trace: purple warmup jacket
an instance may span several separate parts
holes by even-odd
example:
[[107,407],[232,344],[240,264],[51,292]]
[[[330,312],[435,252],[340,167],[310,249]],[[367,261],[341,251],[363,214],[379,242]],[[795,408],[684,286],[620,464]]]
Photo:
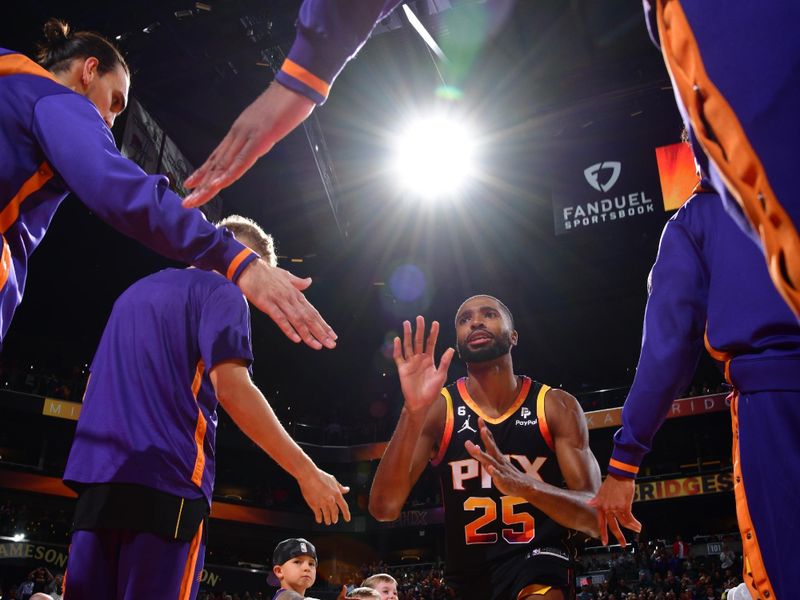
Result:
[[214,228],[199,211],[182,209],[180,198],[169,189],[167,178],[160,175],[150,176],[118,152],[110,131],[93,104],[86,98],[59,84],[50,73],[23,55],[0,48],[0,229],[2,248],[0,263],[0,341],[4,337],[23,294],[29,258],[43,238],[55,212],[68,193],[73,192],[92,211],[113,227],[167,257],[210,270],[217,270],[233,282],[256,255],[234,239],[227,230]]
[[66,484],[78,489],[84,484],[111,483],[138,484],[187,499],[205,497],[210,505],[214,481],[216,415],[217,399],[208,375],[211,368],[223,361],[234,360],[252,361],[249,308],[243,295],[236,286],[218,274],[196,269],[168,269],[139,280],[123,293],[115,304],[91,366],[91,374],[64,476]]
[[759,364],[774,365],[784,360],[800,360],[800,325],[773,286],[758,249],[725,213],[720,197],[713,193],[701,192],[694,195],[668,222],[663,232],[657,258],[650,275],[650,293],[646,309],[641,353],[634,382],[622,410],[622,427],[614,435],[614,449],[608,471],[620,476],[634,477],[645,454],[651,449],[652,439],[666,417],[673,401],[690,383],[707,335],[709,350],[715,358],[730,362],[728,368],[735,384],[737,370]]

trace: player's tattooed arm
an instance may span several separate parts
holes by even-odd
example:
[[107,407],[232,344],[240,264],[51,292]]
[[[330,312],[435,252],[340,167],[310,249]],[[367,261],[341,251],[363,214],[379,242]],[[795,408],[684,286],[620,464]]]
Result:
[[580,531],[592,537],[598,537],[599,533],[594,509],[587,504],[600,486],[600,469],[588,443],[589,439],[583,412],[574,397],[561,390],[554,389],[548,392],[545,403],[546,417],[549,424],[560,469],[567,484],[567,489],[554,486],[521,471],[503,454],[483,420],[479,420],[480,433],[485,451],[469,441],[465,443],[468,452],[483,464],[491,476],[496,487],[504,494],[522,497],[563,526]]
[[440,324],[433,322],[427,342],[425,338],[425,323],[423,317],[416,317],[416,333],[412,336],[411,325],[407,320],[404,324],[403,344],[397,337],[394,342],[394,359],[397,366],[405,401],[398,424],[377,469],[370,494],[369,509],[374,518],[383,521],[391,521],[397,519],[411,490],[434,453],[435,446],[441,436],[445,421],[445,406],[441,393],[454,352],[450,347],[445,351],[437,368],[434,361],[434,352]]

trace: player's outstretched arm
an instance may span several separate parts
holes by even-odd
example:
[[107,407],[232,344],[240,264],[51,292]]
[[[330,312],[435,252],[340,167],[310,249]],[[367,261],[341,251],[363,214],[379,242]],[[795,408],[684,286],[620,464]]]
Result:
[[206,203],[220,191],[240,178],[258,159],[269,151],[274,145],[305,120],[313,110],[315,103],[307,97],[274,82],[251,104],[246,108],[233,124],[225,137],[201,167],[185,180],[184,185],[194,191],[182,201],[185,207],[197,207]]
[[350,520],[349,508],[342,494],[349,492],[349,487],[341,485],[333,476],[319,469],[314,463],[292,439],[280,423],[266,399],[252,382],[245,364],[240,361],[226,361],[215,365],[210,371],[210,378],[219,401],[239,428],[255,443],[297,480],[304,498],[314,513],[317,523],[337,524],[340,510],[346,522]]
[[246,267],[236,282],[242,292],[252,304],[271,318],[289,339],[296,343],[303,342],[310,347],[316,349],[326,348],[333,349],[336,345],[337,336],[313,305],[308,301],[303,293],[311,284],[311,278],[302,279],[279,267],[273,267],[262,260],[255,260]]
[[439,330],[439,323],[434,320],[426,343],[424,319],[419,315],[416,320],[416,331],[412,338],[411,323],[405,321],[402,345],[399,337],[394,339],[394,358],[398,371],[405,402],[397,427],[380,462],[373,481],[369,502],[369,512],[379,521],[391,521],[397,519],[410,492],[433,454],[433,450],[442,433],[445,420],[444,402],[438,402],[454,352],[450,347],[444,353],[437,368],[434,361],[434,353]]
[[580,531],[592,537],[599,537],[599,532],[594,509],[588,505],[600,485],[600,470],[596,460],[589,447],[589,437],[583,412],[574,397],[561,390],[553,389],[546,394],[545,412],[560,469],[567,484],[567,489],[553,486],[517,469],[497,446],[491,433],[483,420],[479,419],[479,428],[485,451],[467,440],[465,446],[470,454],[484,465],[499,490],[505,494],[522,497],[545,513],[562,526]]

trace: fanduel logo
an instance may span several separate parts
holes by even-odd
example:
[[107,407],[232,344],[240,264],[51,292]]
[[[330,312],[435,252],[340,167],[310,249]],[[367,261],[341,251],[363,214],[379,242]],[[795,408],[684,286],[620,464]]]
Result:
[[[621,172],[621,163],[617,161],[605,161],[587,167],[584,171],[584,176],[591,187],[598,191],[605,192],[611,189],[617,181]],[[610,175],[605,183],[600,183],[599,175],[602,170],[611,170]]]

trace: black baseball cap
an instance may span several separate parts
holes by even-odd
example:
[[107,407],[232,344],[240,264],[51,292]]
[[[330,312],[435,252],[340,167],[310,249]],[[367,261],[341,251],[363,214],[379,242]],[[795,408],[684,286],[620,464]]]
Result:
[[273,553],[273,565],[280,565],[297,556],[306,555],[311,556],[316,562],[317,558],[315,546],[304,538],[290,538],[280,542],[276,547]]

